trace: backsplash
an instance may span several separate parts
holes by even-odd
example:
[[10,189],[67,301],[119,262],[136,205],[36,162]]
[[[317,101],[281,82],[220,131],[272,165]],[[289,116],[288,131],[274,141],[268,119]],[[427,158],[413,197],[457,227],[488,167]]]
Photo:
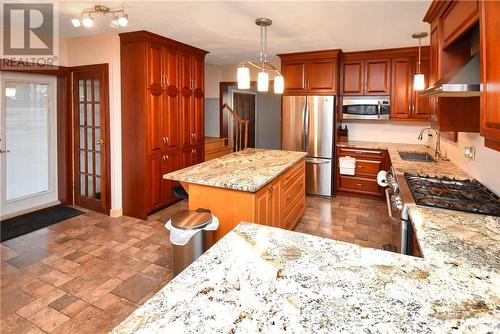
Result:
[[402,122],[398,123],[393,121],[348,121],[340,124],[347,125],[349,132],[349,140],[360,141],[369,141],[393,143],[422,144],[426,144],[426,142],[420,141],[417,138],[419,131],[423,128],[428,126],[428,123],[422,122]]

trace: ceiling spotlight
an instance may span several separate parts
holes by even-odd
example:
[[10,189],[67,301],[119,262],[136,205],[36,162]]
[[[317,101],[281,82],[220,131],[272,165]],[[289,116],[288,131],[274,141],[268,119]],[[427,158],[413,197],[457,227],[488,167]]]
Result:
[[76,28],[81,26],[81,22],[80,19],[78,19],[74,18],[76,19],[71,19],[71,22],[75,28]]
[[126,27],[128,24],[128,15],[126,14],[118,18],[118,24],[123,27]]
[[115,17],[111,20],[110,25],[113,28],[117,28],[119,25],[119,21],[118,17]]
[[101,14],[104,16],[108,14],[112,14],[113,18],[110,22],[110,26],[114,28],[122,27],[126,27],[128,24],[128,16],[125,12],[123,4],[122,3],[122,8],[112,9],[108,7],[101,5],[94,5],[93,7],[81,10],[81,14],[80,19],[75,18],[71,19],[71,22],[74,27],[77,28],[83,25],[84,27],[89,28],[93,26],[94,22],[92,15],[96,15]]
[[87,17],[83,19],[82,18],[82,23],[84,27],[89,28],[93,26],[93,20],[90,16],[88,17]]

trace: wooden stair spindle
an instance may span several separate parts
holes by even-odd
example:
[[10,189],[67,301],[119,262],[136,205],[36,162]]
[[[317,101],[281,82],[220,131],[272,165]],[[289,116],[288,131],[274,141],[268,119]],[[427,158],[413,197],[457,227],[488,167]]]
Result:
[[249,120],[245,120],[240,117],[227,103],[223,103],[223,109],[228,109],[228,135],[229,145],[233,147],[233,151],[235,152],[246,149],[248,146],[248,134]]

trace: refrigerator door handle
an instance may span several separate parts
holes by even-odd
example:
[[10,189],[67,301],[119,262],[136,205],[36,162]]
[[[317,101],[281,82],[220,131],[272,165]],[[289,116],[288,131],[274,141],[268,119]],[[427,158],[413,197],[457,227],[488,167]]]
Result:
[[305,161],[306,163],[319,164],[326,164],[330,163],[330,160],[324,159],[320,159],[306,158]]
[[307,101],[306,101],[303,106],[302,115],[302,135],[301,137],[302,143],[301,147],[303,151],[305,151],[306,143],[306,121],[307,111],[306,113],[307,105]]
[[304,147],[304,151],[307,152],[308,152],[309,137],[309,121],[310,115],[309,104],[307,100],[306,101],[305,107],[304,126],[304,141],[305,139]]

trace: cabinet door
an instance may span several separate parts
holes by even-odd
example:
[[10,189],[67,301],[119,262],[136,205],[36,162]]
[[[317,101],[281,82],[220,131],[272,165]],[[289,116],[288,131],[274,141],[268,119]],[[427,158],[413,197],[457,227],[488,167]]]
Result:
[[192,125],[194,136],[194,142],[199,144],[204,142],[204,77],[204,59],[195,57],[193,59],[193,83],[194,89],[193,106]]
[[365,78],[364,80],[365,84],[364,90],[366,95],[386,95],[390,94],[390,59],[378,59],[376,60],[365,60]]
[[147,90],[147,142],[148,154],[153,154],[159,152],[164,149],[165,142],[163,138],[164,138],[163,118],[164,114],[163,98],[163,94],[161,90]]
[[194,104],[193,99],[193,77],[192,73],[193,69],[191,56],[187,54],[180,54],[180,82],[181,86],[180,103],[181,127],[181,145],[190,145],[194,143],[194,130],[193,126],[194,122],[193,115],[193,108]]
[[335,59],[327,58],[329,59],[321,59],[309,60],[307,63],[307,91],[313,93],[336,93],[336,68]]
[[162,53],[162,47],[148,42],[147,47],[147,89],[161,89],[163,86],[162,78],[163,80],[163,71],[162,60],[163,62]]
[[148,158],[148,211],[154,210],[154,209],[162,206],[164,202],[163,189],[163,171],[164,171],[162,155],[157,155],[152,157]]
[[270,225],[269,216],[270,218],[270,192],[271,186],[267,186],[258,196],[257,194],[256,203],[256,223],[263,225]]
[[286,61],[282,62],[282,66],[281,71],[284,77],[284,93],[304,93],[306,90],[306,62],[302,60],[298,61]]
[[500,46],[498,42],[498,36],[499,28],[498,17],[500,17],[500,2],[492,1],[481,1],[481,25],[480,29],[481,45],[481,79],[482,85],[480,119],[480,132],[481,136],[485,137],[485,145],[500,151],[500,65],[498,61],[500,58]]
[[281,182],[274,182],[271,186],[270,210],[269,217],[270,223],[269,225],[274,227],[285,228],[282,224],[281,213],[282,208],[281,187]]
[[[414,90],[412,84],[413,97],[412,118],[417,119],[422,119],[427,120],[430,116],[430,101],[429,97],[420,96],[419,92]],[[421,71],[424,75],[425,83],[425,87],[429,87],[430,63],[429,59],[422,59],[420,67]],[[418,67],[418,59],[415,59],[414,69],[415,67],[415,74]]]
[[164,48],[163,51],[166,86],[164,93],[164,111],[163,120],[164,124],[163,129],[166,146],[169,148],[174,148],[178,146],[180,121],[179,116],[179,102],[180,98],[179,89],[179,54],[175,51]]
[[170,180],[163,179],[163,175],[174,171],[178,169],[178,155],[176,151],[170,152],[163,155],[162,156],[163,171],[162,172],[162,182],[163,186],[162,191],[165,204],[170,203],[177,198],[171,193],[173,188],[177,182]]
[[173,87],[178,90],[179,88],[179,54],[177,51],[165,48],[163,48],[163,63],[166,87],[164,87],[168,89]]
[[441,54],[440,49],[439,30],[438,25],[431,30],[430,37],[430,66],[429,83],[432,87],[440,78],[440,60]]
[[391,119],[409,119],[411,115],[412,100],[412,83],[413,63],[411,58],[394,58],[392,64],[392,83],[391,108]]
[[363,95],[364,63],[363,59],[356,61],[346,61],[342,63],[341,68],[341,95]]

